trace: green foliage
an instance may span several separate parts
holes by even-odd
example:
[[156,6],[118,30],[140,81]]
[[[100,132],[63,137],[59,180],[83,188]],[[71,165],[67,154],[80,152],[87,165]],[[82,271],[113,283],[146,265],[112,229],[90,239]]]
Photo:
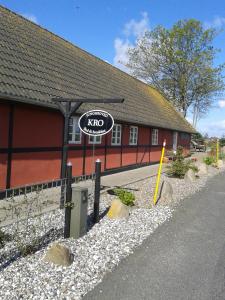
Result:
[[212,156],[208,156],[204,158],[203,159],[204,163],[207,165],[211,165],[215,162],[215,158]]
[[198,167],[193,164],[192,160],[188,159],[190,160],[186,160],[185,162],[187,171],[188,170],[191,169],[195,172],[198,172]]
[[0,228],[0,248],[4,247],[5,243],[5,242],[10,240],[10,236],[7,234],[5,234]]
[[27,244],[22,244],[22,242],[19,248],[18,246],[18,249],[21,255],[24,257],[31,254],[35,253],[38,248],[37,245],[36,241],[31,242],[33,243]]
[[220,145],[221,147],[225,146],[225,138],[224,137],[220,139]]
[[134,206],[135,196],[130,192],[124,189],[118,188],[119,189],[114,189],[114,194],[115,192],[116,196],[118,196],[122,203],[128,206]]
[[219,159],[224,160],[225,160],[225,153],[220,153],[219,155]]
[[206,29],[200,21],[193,19],[181,20],[174,24],[170,30],[162,26],[158,26],[151,31],[147,31],[139,40],[135,47],[130,48],[128,52],[128,62],[126,65],[134,76],[139,78],[151,84],[170,100],[186,117],[187,109],[193,107],[194,122],[212,106],[215,96],[224,89],[223,75],[224,64],[214,68],[214,62],[218,49],[213,48],[213,43],[214,39],[219,32],[212,28]]
[[167,172],[166,170],[167,175],[179,178],[184,178],[184,176],[189,169],[191,169],[195,172],[199,171],[197,170],[199,169],[195,166],[193,164],[191,160],[185,160],[183,154],[183,148],[180,146],[179,146],[176,153],[174,160],[171,164],[172,165],[167,166]]
[[201,133],[197,132],[198,133],[192,134],[192,140],[197,141],[201,143],[204,143],[204,138]]

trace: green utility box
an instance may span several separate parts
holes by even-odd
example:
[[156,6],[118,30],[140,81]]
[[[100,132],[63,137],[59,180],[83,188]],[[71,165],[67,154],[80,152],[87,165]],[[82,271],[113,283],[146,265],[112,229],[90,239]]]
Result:
[[70,233],[70,237],[77,238],[78,238],[86,234],[87,230],[87,218],[88,198],[88,190],[87,188],[77,187],[72,187],[72,199],[73,207],[71,211]]

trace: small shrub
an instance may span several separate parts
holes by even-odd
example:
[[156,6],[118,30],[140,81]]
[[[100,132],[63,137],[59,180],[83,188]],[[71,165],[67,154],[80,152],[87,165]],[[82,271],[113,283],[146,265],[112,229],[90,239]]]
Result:
[[134,206],[135,197],[134,194],[124,189],[118,188],[119,189],[114,189],[114,192],[116,196],[118,196],[122,203],[128,206]]
[[224,160],[225,160],[225,153],[220,153],[219,155],[219,159]]
[[19,249],[18,249],[21,255],[22,256],[24,257],[29,255],[35,253],[37,249],[37,246],[35,242],[30,244],[24,245],[21,244],[21,248],[20,246]]
[[208,156],[203,159],[203,160],[206,165],[213,165],[211,164],[215,163],[215,158],[211,156]]
[[193,164],[191,160],[185,160],[183,154],[183,148],[180,146],[179,146],[176,153],[174,160],[171,164],[171,165],[167,167],[167,172],[166,170],[167,175],[179,178],[184,178],[184,176],[189,169],[191,169],[195,172],[199,171],[197,170],[199,169],[195,166]]
[[220,139],[220,145],[221,147],[225,146],[225,137],[224,137]]
[[0,248],[4,247],[5,243],[5,242],[10,240],[10,235],[6,234],[0,229]]

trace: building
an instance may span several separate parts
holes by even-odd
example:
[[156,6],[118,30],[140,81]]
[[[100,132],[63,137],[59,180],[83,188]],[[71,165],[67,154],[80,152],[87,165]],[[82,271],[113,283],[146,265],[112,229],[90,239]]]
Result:
[[[162,143],[165,138],[167,142],[167,149],[171,149],[181,145],[188,151],[190,144],[190,134],[195,131],[190,125],[157,90],[136,79],[46,30],[1,6],[0,11],[0,189],[25,185],[60,178],[63,137],[63,116],[52,101],[52,97],[81,98],[125,98],[124,104],[115,104],[81,105],[77,114],[70,119],[70,128],[69,159],[73,165],[73,175],[90,174],[93,170],[93,146],[95,158],[102,159],[102,171],[116,170],[149,164],[159,161]],[[102,109],[108,111],[114,118],[116,123],[112,132],[102,137],[92,138],[81,134],[77,125],[78,115],[83,113],[91,109]]]

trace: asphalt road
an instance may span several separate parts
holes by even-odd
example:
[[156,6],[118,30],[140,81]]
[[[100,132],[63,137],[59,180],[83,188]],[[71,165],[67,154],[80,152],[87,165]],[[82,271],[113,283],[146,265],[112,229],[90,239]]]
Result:
[[204,300],[213,299],[225,300],[225,172],[223,175],[219,175],[210,180],[208,185],[205,189],[184,201],[176,211],[172,219],[168,221],[158,228],[139,248],[135,250],[134,254],[123,260],[120,264],[113,272],[108,274],[98,286],[84,297],[85,300],[140,300],[144,299],[161,300],[176,300],[191,299],[195,300],[200,299]]

